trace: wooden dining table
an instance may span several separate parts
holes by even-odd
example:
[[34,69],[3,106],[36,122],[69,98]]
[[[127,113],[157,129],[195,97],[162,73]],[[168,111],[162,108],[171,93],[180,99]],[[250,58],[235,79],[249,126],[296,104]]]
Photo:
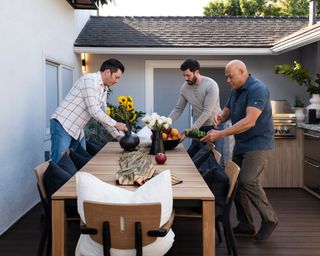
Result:
[[[188,206],[197,205],[202,206],[202,243],[204,256],[211,256],[215,255],[215,200],[214,196],[199,173],[182,144],[181,144],[173,150],[166,151],[167,160],[165,164],[159,165],[153,159],[156,173],[169,169],[173,173],[183,182],[179,184],[173,185],[173,197],[174,207]],[[59,256],[66,255],[66,228],[65,205],[66,200],[77,200],[76,183],[75,175],[59,189],[52,197],[52,256]],[[123,151],[117,142],[108,142],[80,171],[89,172],[103,181],[117,186],[115,174],[119,169],[119,159]],[[120,186],[126,189],[135,190],[137,186]]]

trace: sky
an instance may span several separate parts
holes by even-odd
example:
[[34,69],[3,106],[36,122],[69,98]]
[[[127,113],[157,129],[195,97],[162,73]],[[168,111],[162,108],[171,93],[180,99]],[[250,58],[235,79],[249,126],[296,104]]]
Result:
[[100,15],[111,16],[203,16],[203,7],[207,5],[211,0],[112,0],[112,2],[107,5],[104,5],[103,9]]

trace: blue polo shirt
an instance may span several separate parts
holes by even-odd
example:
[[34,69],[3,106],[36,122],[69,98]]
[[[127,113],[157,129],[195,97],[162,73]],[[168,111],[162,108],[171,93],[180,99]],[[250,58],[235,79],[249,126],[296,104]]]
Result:
[[246,116],[246,107],[255,107],[261,110],[262,112],[256,122],[255,126],[242,133],[235,135],[235,141],[234,154],[241,154],[249,151],[258,150],[264,150],[271,149],[274,143],[274,129],[273,125],[271,104],[269,91],[265,84],[250,74],[249,77],[244,85],[240,88],[236,90],[232,90],[230,97],[225,106],[230,109],[232,124],[235,124]]

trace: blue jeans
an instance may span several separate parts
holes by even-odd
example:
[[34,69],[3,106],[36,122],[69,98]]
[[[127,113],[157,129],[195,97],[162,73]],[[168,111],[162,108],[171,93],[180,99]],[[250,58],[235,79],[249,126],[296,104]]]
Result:
[[72,136],[68,134],[59,122],[58,120],[54,119],[50,119],[50,123],[51,143],[51,161],[55,163],[57,163],[61,158],[64,152],[69,148],[76,150],[79,145],[81,145],[85,150],[86,148],[86,144],[84,136],[81,140],[75,140]]

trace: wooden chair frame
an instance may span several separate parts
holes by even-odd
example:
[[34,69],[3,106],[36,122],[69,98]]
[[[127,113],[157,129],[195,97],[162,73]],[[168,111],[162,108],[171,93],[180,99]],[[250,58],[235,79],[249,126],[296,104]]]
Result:
[[229,177],[229,187],[227,195],[227,200],[226,205],[223,210],[223,214],[216,216],[215,221],[216,219],[216,228],[218,236],[219,241],[221,241],[221,232],[219,226],[219,222],[222,223],[224,231],[225,238],[227,246],[228,252],[230,254],[232,253],[233,256],[237,256],[238,255],[235,241],[230,221],[230,215],[232,204],[234,200],[235,195],[237,188],[238,182],[238,178],[240,171],[240,167],[235,163],[231,160],[229,160],[226,165],[225,170],[225,171]]
[[147,245],[155,241],[157,237],[163,237],[167,234],[171,227],[174,219],[174,210],[172,213],[170,218],[166,224],[159,228],[161,215],[161,203],[137,204],[111,204],[88,201],[84,201],[84,210],[86,222],[86,225],[81,226],[81,234],[90,234],[90,237],[95,241],[103,245],[104,251],[104,256],[110,256],[110,248],[121,249],[136,249],[137,256],[142,256],[142,247]]

